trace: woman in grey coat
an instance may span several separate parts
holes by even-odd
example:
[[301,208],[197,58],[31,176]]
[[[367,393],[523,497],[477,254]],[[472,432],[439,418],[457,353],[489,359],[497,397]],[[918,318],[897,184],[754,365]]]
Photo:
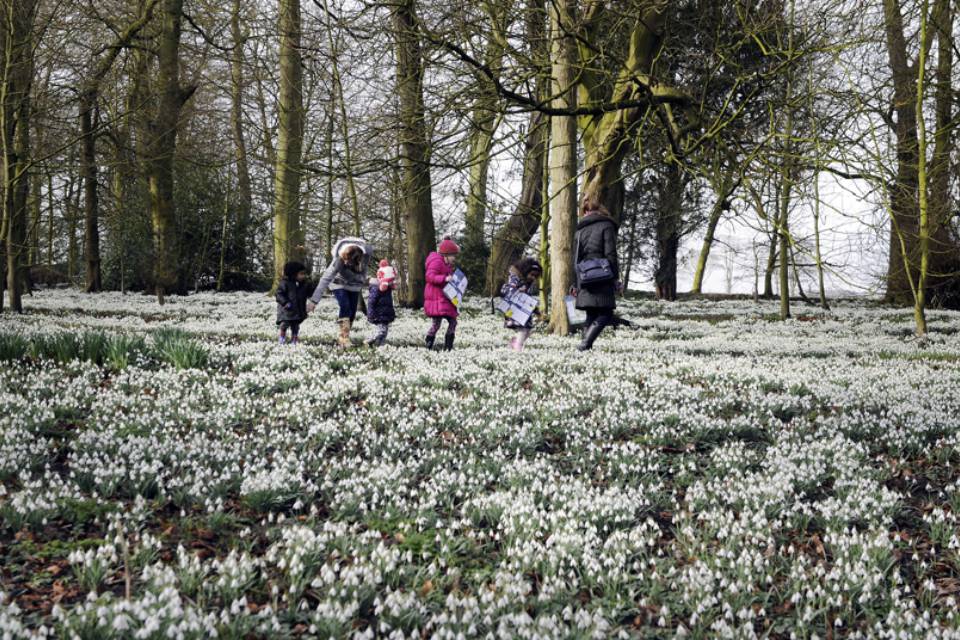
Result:
[[582,202],[574,249],[574,253],[578,264],[590,259],[605,258],[609,263],[614,276],[610,280],[591,284],[583,285],[578,281],[576,287],[576,308],[586,311],[587,317],[582,340],[578,348],[582,351],[590,350],[597,338],[606,326],[612,323],[614,310],[616,306],[616,295],[619,284],[619,273],[617,255],[617,240],[618,226],[605,206],[587,196]]
[[339,310],[338,322],[339,328],[338,344],[342,347],[351,346],[350,333],[357,311],[360,294],[368,285],[368,267],[374,250],[372,245],[358,237],[347,237],[338,241],[333,250],[332,260],[321,277],[316,289],[307,306],[307,311],[312,312],[325,291],[329,288],[338,302]]

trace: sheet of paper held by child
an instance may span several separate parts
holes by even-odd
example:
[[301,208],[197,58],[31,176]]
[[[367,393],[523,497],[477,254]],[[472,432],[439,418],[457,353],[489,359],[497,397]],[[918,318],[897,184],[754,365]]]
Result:
[[460,269],[456,269],[450,282],[446,284],[443,290],[444,295],[452,302],[455,307],[459,307],[460,303],[464,297],[467,287],[468,281],[466,275]]
[[583,325],[586,323],[586,312],[576,308],[576,298],[567,294],[564,299],[568,321],[571,327],[575,327]]
[[538,305],[538,299],[520,291],[516,291],[508,296],[501,299],[496,308],[503,313],[505,317],[511,319],[519,325],[524,326],[533,314]]

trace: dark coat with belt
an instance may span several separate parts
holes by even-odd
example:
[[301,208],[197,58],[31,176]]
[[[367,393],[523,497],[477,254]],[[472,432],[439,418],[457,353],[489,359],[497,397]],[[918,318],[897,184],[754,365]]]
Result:
[[306,302],[308,297],[307,292],[307,286],[305,282],[298,282],[285,276],[279,283],[276,291],[277,313],[277,324],[284,323],[299,323],[304,321],[307,317]]
[[619,278],[619,272],[617,256],[617,238],[618,226],[611,218],[601,213],[589,212],[577,224],[577,239],[573,248],[578,263],[588,259],[607,258],[616,277],[612,281],[583,286],[577,283],[578,294],[575,304],[578,309],[598,308],[613,309],[616,305],[616,283]]
[[387,288],[386,292],[380,290],[378,281],[373,280],[369,289],[367,307],[367,317],[369,322],[373,324],[390,324],[395,320],[396,316],[392,293],[392,288]]

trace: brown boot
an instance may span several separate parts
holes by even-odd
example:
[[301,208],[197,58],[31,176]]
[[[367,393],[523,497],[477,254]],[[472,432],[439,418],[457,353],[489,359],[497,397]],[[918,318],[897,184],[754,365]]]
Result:
[[352,343],[350,339],[350,333],[352,325],[352,321],[348,318],[342,318],[338,320],[339,330],[338,345],[342,348],[348,348],[352,346]]

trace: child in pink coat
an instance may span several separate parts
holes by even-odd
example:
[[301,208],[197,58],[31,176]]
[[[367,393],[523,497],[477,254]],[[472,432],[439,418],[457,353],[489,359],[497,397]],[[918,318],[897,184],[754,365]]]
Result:
[[457,308],[443,293],[444,288],[453,278],[457,255],[461,250],[453,240],[446,238],[440,244],[437,252],[431,252],[426,259],[426,283],[424,291],[424,313],[433,321],[424,339],[428,350],[433,348],[436,336],[443,320],[447,319],[447,330],[445,336],[443,349],[447,351],[452,350],[456,332],[458,312]]

